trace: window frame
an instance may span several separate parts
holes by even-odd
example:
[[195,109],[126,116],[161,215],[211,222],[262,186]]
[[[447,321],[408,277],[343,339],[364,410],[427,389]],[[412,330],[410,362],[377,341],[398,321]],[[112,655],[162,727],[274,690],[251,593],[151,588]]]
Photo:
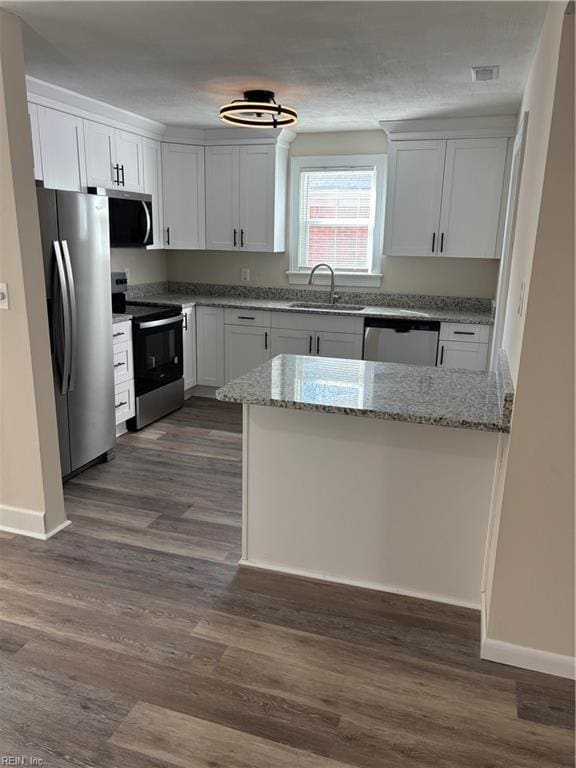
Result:
[[[300,180],[302,171],[343,169],[348,170],[355,170],[360,168],[373,167],[376,173],[376,186],[373,249],[369,271],[357,271],[335,270],[335,281],[337,285],[360,286],[381,286],[384,232],[387,156],[383,154],[357,155],[301,156],[291,158],[290,171],[290,208],[289,247],[289,268],[287,274],[289,283],[302,285],[308,282],[311,269],[300,264],[298,251],[299,233]],[[314,277],[314,283],[321,285],[330,283],[330,274],[325,270],[319,270]]]

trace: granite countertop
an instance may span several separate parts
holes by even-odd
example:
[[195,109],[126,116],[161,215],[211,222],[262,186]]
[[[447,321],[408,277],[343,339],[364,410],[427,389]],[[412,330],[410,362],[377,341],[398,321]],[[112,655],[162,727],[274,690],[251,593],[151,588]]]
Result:
[[336,309],[300,308],[290,306],[294,301],[269,299],[247,298],[228,296],[207,296],[191,294],[174,293],[154,294],[139,298],[130,298],[130,303],[146,305],[173,305],[185,308],[197,305],[277,311],[327,315],[341,315],[365,318],[369,317],[396,318],[460,323],[493,325],[493,312],[476,312],[454,309],[410,308],[375,306],[366,306],[362,311],[352,311],[339,308],[336,304]]
[[476,371],[353,360],[290,355],[281,355],[217,390],[216,396],[219,400],[337,414],[362,416],[388,420],[497,432],[509,432],[513,393],[506,357],[502,356],[497,371]]
[[115,313],[113,311],[112,316],[112,320],[113,324],[132,320],[133,315],[129,314],[125,314]]

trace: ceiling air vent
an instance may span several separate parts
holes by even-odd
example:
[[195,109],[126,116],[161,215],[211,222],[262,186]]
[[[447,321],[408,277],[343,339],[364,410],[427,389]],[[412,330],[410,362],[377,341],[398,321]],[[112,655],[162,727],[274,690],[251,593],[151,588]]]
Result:
[[472,80],[476,82],[482,82],[494,80],[498,79],[499,75],[499,66],[483,66],[481,67],[472,67],[471,74],[472,72]]

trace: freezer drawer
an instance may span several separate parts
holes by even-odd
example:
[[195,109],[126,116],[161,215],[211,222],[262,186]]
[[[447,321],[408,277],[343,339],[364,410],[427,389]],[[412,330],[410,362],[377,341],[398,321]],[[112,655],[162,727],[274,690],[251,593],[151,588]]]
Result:
[[433,327],[427,327],[423,324],[416,324],[397,322],[384,327],[369,325],[365,328],[364,347],[364,360],[431,366],[435,366],[436,362],[439,332],[439,328]]

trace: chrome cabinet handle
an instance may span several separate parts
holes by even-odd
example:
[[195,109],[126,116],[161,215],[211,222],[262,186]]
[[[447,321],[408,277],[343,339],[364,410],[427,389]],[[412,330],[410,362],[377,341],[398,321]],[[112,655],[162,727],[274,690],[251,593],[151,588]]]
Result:
[[62,240],[61,242],[65,268],[67,275],[70,306],[71,330],[70,376],[68,388],[69,392],[73,391],[75,387],[77,368],[78,327],[78,323],[75,288],[69,249],[68,244],[66,240]]

